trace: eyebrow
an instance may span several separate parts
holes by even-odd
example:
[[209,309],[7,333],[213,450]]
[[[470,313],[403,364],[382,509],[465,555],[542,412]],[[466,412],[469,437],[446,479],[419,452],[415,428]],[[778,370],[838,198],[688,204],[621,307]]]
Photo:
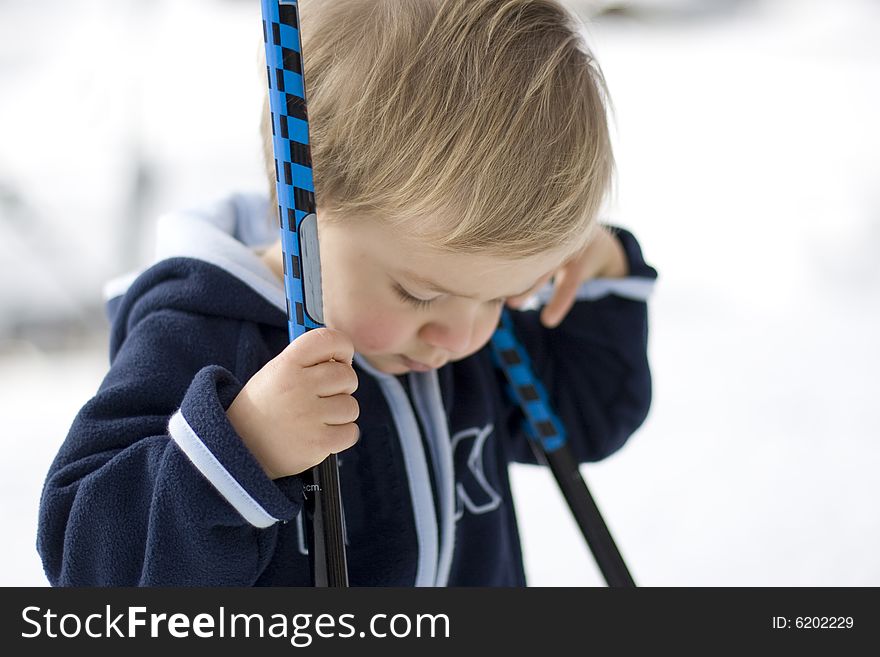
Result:
[[[451,291],[438,284],[415,273],[407,270],[401,270],[400,273],[411,281],[422,287],[435,292],[471,299],[477,298],[474,296]],[[534,285],[534,283],[521,292],[507,295],[498,298],[503,298],[519,296],[529,291]]]

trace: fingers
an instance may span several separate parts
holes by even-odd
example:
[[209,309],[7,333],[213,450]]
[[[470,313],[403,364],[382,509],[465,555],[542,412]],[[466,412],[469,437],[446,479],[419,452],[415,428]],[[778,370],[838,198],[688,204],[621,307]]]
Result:
[[571,268],[563,268],[557,272],[554,281],[554,289],[552,297],[541,313],[541,321],[547,328],[555,328],[564,318],[575,303],[577,290],[579,285],[579,277],[575,276]]
[[319,406],[321,418],[324,424],[329,425],[343,425],[355,422],[359,416],[359,405],[356,399],[349,395],[337,395],[322,399]]
[[320,461],[331,453],[338,453],[350,448],[358,442],[360,435],[360,429],[355,422],[359,416],[359,405],[356,399],[349,395],[340,394],[318,400],[316,410],[318,414],[318,423],[316,427],[309,431],[309,438],[311,443],[321,456]]
[[543,277],[525,294],[508,298],[507,305],[515,309],[520,307],[528,298],[549,281],[553,277],[554,286],[552,296],[549,302],[543,309],[541,313],[541,321],[547,328],[555,328],[566,316],[576,301],[576,295],[580,279],[575,273],[573,265],[568,265],[554,272],[549,273]]
[[283,353],[301,367],[309,367],[332,360],[349,365],[353,361],[354,349],[352,341],[347,335],[337,330],[324,327],[308,331],[300,336],[287,347]]
[[318,397],[330,397],[341,394],[351,395],[357,390],[359,383],[358,377],[352,365],[340,362],[332,361],[318,364],[302,370],[302,375],[307,378],[310,391]]
[[354,446],[358,442],[360,435],[359,427],[353,423],[340,426],[327,426],[322,431],[322,436],[323,444],[329,451],[329,453],[339,453]]
[[554,273],[551,271],[543,276],[527,291],[525,293],[508,298],[506,302],[510,308],[517,309],[523,305],[536,291],[540,289],[550,280]]

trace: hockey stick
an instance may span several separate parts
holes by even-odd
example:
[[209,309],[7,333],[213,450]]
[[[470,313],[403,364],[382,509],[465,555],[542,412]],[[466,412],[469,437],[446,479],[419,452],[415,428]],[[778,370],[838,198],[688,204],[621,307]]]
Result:
[[508,383],[507,394],[521,406],[525,415],[524,428],[537,460],[549,466],[609,587],[635,587],[635,584],[579,470],[578,464],[568,444],[564,426],[551,410],[546,391],[540,381],[533,373],[527,353],[515,337],[513,322],[508,310],[504,309],[500,322],[492,338],[492,350],[494,362],[504,373]]
[[[320,261],[317,234],[317,221],[299,27],[298,5],[296,0],[261,0],[276,176],[276,185],[283,254],[283,266],[290,342],[308,331],[323,326]],[[347,587],[348,583],[341,498],[337,457],[332,453],[327,459],[310,471],[311,482],[304,487],[306,523],[314,586]]]
[[[278,196],[284,263],[285,290],[288,302],[288,322],[291,341],[309,330],[321,327],[323,320],[315,197],[312,177],[297,0],[261,0]],[[509,382],[508,392],[522,407],[526,416],[526,430],[537,459],[549,466],[609,586],[636,586],[583,479],[566,440],[564,428],[551,411],[544,388],[531,372],[527,355],[514,337],[512,323],[506,309],[492,342],[496,363],[504,372]],[[311,471],[312,481],[305,489],[309,550],[315,586],[348,586],[337,459],[333,455]]]

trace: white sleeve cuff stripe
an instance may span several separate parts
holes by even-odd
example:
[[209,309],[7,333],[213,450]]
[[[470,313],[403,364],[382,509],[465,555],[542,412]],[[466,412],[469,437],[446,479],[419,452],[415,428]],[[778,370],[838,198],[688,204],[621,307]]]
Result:
[[194,465],[247,522],[258,528],[267,528],[279,521],[265,510],[232,476],[209,450],[184,418],[179,409],[170,419],[168,429],[172,438]]
[[123,296],[128,289],[142,272],[141,269],[112,279],[108,281],[103,285],[102,292],[102,298],[105,303],[117,297]]
[[[637,301],[647,301],[650,297],[656,281],[652,278],[638,277],[627,277],[625,278],[601,278],[588,280],[581,284],[576,293],[576,300],[595,300],[609,295],[613,295]],[[552,284],[548,283],[543,287],[522,306],[522,310],[531,310],[547,304],[551,299],[554,288]]]
[[636,277],[628,277],[624,278],[601,278],[589,280],[583,283],[578,290],[577,299],[593,300],[609,295],[613,295],[638,301],[647,301],[650,297],[656,281],[652,278]]

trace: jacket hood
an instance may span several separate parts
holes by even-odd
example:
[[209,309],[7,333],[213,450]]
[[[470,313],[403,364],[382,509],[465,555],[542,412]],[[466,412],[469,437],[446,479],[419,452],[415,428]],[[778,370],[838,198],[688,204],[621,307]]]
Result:
[[[283,285],[261,259],[258,251],[272,244],[278,238],[278,229],[269,216],[268,198],[258,194],[236,193],[205,205],[164,214],[157,220],[156,249],[152,262],[145,268],[122,275],[107,282],[103,289],[103,296],[109,320],[114,323],[118,320],[125,296],[143,296],[156,286],[163,286],[162,294],[172,301],[176,298],[183,304],[184,290],[194,307],[184,308],[213,315],[212,306],[219,305],[214,311],[225,316],[239,316],[245,311],[243,318],[266,321],[266,317],[254,317],[242,308],[230,308],[226,302],[235,292],[234,285],[227,295],[219,295],[208,286],[217,285],[211,274],[221,270],[257,293],[268,305],[282,313],[281,322],[286,318],[286,303]],[[158,275],[157,268],[160,264],[172,266],[173,273]],[[183,259],[198,262],[183,263],[176,260]],[[276,324],[279,320],[270,318],[269,323]],[[257,315],[266,315],[265,309]],[[208,263],[208,268],[198,263]],[[240,305],[233,301],[232,306]]]

